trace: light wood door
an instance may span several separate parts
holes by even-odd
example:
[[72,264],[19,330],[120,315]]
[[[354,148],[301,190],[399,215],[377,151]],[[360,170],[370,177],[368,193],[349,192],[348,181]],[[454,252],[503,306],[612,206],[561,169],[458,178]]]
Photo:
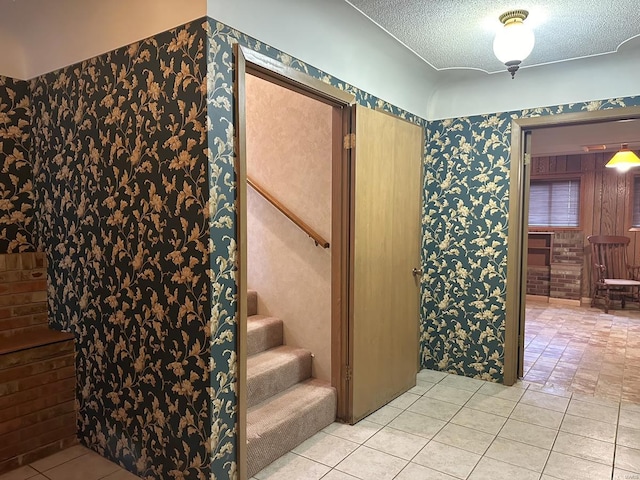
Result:
[[356,107],[355,122],[356,135],[353,194],[353,232],[352,321],[350,335],[351,384],[350,388],[352,403],[350,422],[354,423],[415,385],[419,354],[418,350],[419,324],[419,281],[411,271],[420,265],[420,219],[423,143],[423,129],[393,116],[362,107]]

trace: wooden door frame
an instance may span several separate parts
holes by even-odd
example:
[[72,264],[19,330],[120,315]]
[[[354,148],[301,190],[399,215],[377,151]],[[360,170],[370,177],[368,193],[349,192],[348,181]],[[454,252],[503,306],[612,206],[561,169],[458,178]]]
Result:
[[524,194],[529,188],[525,185],[524,152],[524,135],[526,131],[534,131],[541,128],[587,124],[632,119],[640,119],[640,106],[593,111],[542,116],[538,117],[513,119],[511,125],[511,146],[510,189],[507,266],[507,281],[504,360],[504,385],[512,385],[518,380],[519,334],[520,330],[524,331],[524,318],[519,314],[526,296],[526,280],[523,276],[522,259],[526,252],[527,234],[527,222],[523,215],[525,198]]
[[246,465],[247,459],[246,442],[247,392],[246,368],[247,318],[247,276],[246,269],[247,247],[246,153],[245,78],[249,74],[332,106],[332,210],[331,261],[331,367],[332,385],[336,388],[338,395],[337,418],[344,418],[348,404],[348,386],[345,364],[348,352],[350,301],[349,293],[351,192],[351,152],[343,142],[351,130],[352,108],[355,103],[355,96],[283,64],[269,57],[236,43],[234,47],[235,65],[234,79],[235,135],[234,152],[236,156],[237,207],[236,233],[238,240],[238,322],[237,357],[239,362],[237,455],[239,479],[246,480]]

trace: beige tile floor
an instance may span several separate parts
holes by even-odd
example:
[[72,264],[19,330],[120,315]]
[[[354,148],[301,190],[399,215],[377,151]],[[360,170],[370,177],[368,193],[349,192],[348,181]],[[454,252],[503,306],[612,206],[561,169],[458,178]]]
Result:
[[640,403],[640,312],[636,304],[622,309],[611,310],[606,315],[601,308],[579,307],[566,307],[529,301],[526,308],[524,382],[548,389],[555,388],[613,399]]
[[417,386],[354,426],[334,423],[257,474],[253,480],[435,480],[640,480],[640,404],[579,393],[573,393],[525,382],[509,387],[423,369],[418,375]]
[[[257,474],[252,480],[553,480],[640,480],[640,311],[629,309],[605,314],[599,309],[554,306],[529,303],[527,313],[524,381],[510,387],[428,370],[419,372],[416,387],[352,427],[335,422]],[[0,480],[136,480],[135,476],[83,447],[77,446],[0,477]]]
[[110,480],[139,480],[139,477],[132,474],[94,452],[80,445],[76,445],[60,452],[17,469],[0,476],[0,480]]
[[[424,369],[418,374],[416,387],[353,426],[334,423],[257,474],[253,480],[457,480],[640,480],[640,404],[574,392],[566,392],[523,381],[511,387]],[[0,480],[136,480],[135,476],[81,446],[76,446],[2,476]]]

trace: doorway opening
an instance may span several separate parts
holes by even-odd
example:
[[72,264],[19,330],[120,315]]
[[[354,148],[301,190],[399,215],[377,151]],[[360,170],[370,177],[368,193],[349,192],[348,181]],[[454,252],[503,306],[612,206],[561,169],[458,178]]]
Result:
[[[284,214],[296,225],[293,231],[309,243],[295,228],[300,228],[319,245],[311,247],[318,259],[315,270],[323,270],[324,309],[323,318],[330,320],[330,332],[317,330],[307,324],[289,331],[291,338],[306,336],[310,343],[320,341],[316,375],[323,375],[335,390],[332,417],[353,424],[415,386],[418,367],[420,228],[421,175],[424,152],[424,128],[387,113],[356,105],[354,96],[303,74],[258,53],[235,46],[236,143],[237,159],[238,289],[239,317],[238,340],[239,387],[238,391],[239,441],[239,467],[249,464],[248,474],[256,473],[267,457],[255,446],[261,442],[270,447],[295,435],[271,427],[289,422],[321,396],[299,397],[269,410],[279,414],[278,422],[263,422],[264,416],[255,412],[268,401],[279,401],[292,390],[287,387],[257,401],[254,392],[267,390],[274,382],[262,381],[262,370],[256,366],[252,340],[248,334],[248,302],[254,314],[261,301],[249,296],[248,285],[267,290],[272,287],[262,273],[249,272],[248,263],[262,261],[285,276],[300,273],[277,262],[296,263],[280,250],[285,228],[292,228],[283,218],[266,216]],[[258,103],[277,88],[287,107],[299,101],[312,103],[312,107],[303,108],[300,119],[286,119],[291,125],[283,144],[274,146],[270,137],[249,147],[247,137],[252,122],[258,124],[273,120],[274,104],[263,109],[261,120],[249,120],[247,103],[251,97]],[[318,132],[302,132],[303,124],[325,132],[317,149],[324,152],[321,159],[293,150],[294,160],[277,158],[297,136],[314,137]],[[305,214],[292,212],[296,206],[312,205],[313,197],[324,198],[325,205],[330,202],[330,215],[325,211],[315,235],[307,228],[318,220],[297,221]],[[314,127],[302,120],[306,109],[315,110],[322,124]],[[248,200],[262,203],[254,225],[247,229],[252,208]],[[294,181],[305,186],[287,201],[294,204],[285,208],[280,200],[288,197]],[[261,162],[275,149],[275,173]],[[292,162],[312,162],[294,176]],[[269,455],[269,463],[301,442],[286,448],[280,445],[281,455]],[[306,425],[320,416],[311,414],[295,425]],[[306,300],[298,302],[302,308],[313,302],[313,288]],[[277,127],[267,137],[280,135],[282,130]],[[314,183],[331,185],[321,192]],[[276,302],[272,297],[265,299],[275,309]],[[272,89],[266,94],[255,93],[261,88]],[[247,160],[249,149],[256,158]],[[263,455],[259,463],[255,455]]]
[[[350,107],[354,101],[353,95],[311,78],[258,53],[235,45],[236,134],[238,202],[238,293],[239,315],[238,344],[239,379],[238,400],[238,461],[241,477],[250,476],[287,451],[304,439],[305,432],[294,426],[287,430],[271,428],[295,417],[304,428],[320,429],[345,414],[346,396],[341,363],[345,356],[348,310],[348,227],[349,201],[348,150],[343,149],[343,140],[350,128]],[[259,409],[263,406],[279,418],[271,418],[273,426],[255,423],[267,415]],[[248,332],[248,312],[252,314],[251,337]],[[258,290],[249,296],[248,287]],[[273,402],[285,402],[269,409]],[[247,440],[254,443],[247,449]]]
[[[599,230],[603,224],[605,231],[625,230],[620,225],[616,226],[610,215],[603,220],[601,210],[596,218],[594,202],[604,194],[595,188],[598,180],[601,191],[603,187],[603,170],[598,162],[603,162],[604,156],[591,158],[582,165],[579,159],[566,157],[550,159],[550,155],[534,161],[532,139],[538,134],[544,137],[544,132],[551,129],[578,126],[586,127],[600,123],[624,121],[640,118],[640,107],[630,107],[610,110],[513,120],[512,125],[510,212],[507,287],[507,310],[505,340],[505,384],[512,384],[525,373],[525,351],[527,340],[525,328],[527,312],[527,271],[530,263],[548,264],[551,271],[554,255],[559,253],[553,248],[553,242],[557,232],[556,246],[562,247],[560,253],[569,252],[576,256],[582,255],[581,260],[571,259],[576,265],[570,268],[580,272],[582,282],[576,279],[574,287],[578,290],[572,294],[575,305],[568,305],[567,298],[559,299],[564,308],[589,308],[589,294],[591,282],[590,253],[586,237],[592,233],[583,230]],[[529,197],[532,181],[541,183],[553,181],[552,177],[559,181],[566,181],[570,178],[584,182],[579,191],[582,195],[581,206],[590,210],[591,220],[578,219],[581,225],[563,229],[543,228],[529,230]],[[555,353],[563,354],[567,338],[560,338],[546,356],[551,356]],[[558,284],[558,296],[567,294],[570,286],[566,276]],[[545,367],[550,374],[550,364],[545,365],[542,357],[542,368],[538,369],[538,381],[542,381]],[[532,359],[541,345],[532,345],[533,351],[526,366],[529,374]],[[604,173],[612,176],[616,183],[630,181],[627,177],[621,180],[612,173]],[[529,315],[540,314],[542,309],[530,308]],[[580,352],[569,349],[566,354],[575,358]],[[563,243],[576,243],[573,249]],[[578,306],[587,300],[587,307]],[[621,220],[626,214],[619,212]],[[570,372],[564,371],[564,377],[568,376]],[[588,174],[588,170],[589,164],[593,167]],[[598,223],[598,228],[594,229],[594,223]],[[559,289],[562,282],[563,292]],[[529,288],[530,296],[533,289]]]

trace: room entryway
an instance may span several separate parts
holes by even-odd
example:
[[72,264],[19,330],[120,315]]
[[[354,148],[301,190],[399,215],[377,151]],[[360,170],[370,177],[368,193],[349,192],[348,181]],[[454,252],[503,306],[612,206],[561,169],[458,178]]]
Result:
[[[239,443],[241,476],[247,468],[249,476],[334,420],[325,413],[332,412],[337,419],[352,424],[415,386],[418,363],[421,168],[424,148],[424,128],[391,115],[356,105],[354,96],[305,75],[260,54],[236,47],[237,146],[239,270]],[[322,394],[329,392],[318,411],[306,410],[315,403],[310,399],[284,416],[283,401],[293,390],[303,388],[309,381],[322,384]],[[253,339],[260,317],[279,317],[278,341],[253,349]],[[248,289],[257,289],[257,304],[248,310]],[[278,388],[266,388],[278,382]]]

